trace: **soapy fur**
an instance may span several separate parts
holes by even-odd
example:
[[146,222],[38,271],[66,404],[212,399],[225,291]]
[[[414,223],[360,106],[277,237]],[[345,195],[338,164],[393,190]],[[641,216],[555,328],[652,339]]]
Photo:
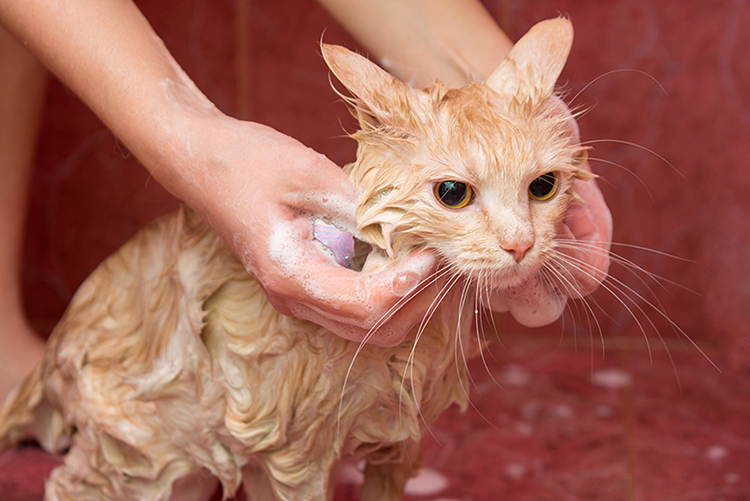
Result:
[[[340,47],[323,46],[323,56],[337,78],[349,89],[361,126],[357,161],[347,168],[361,195],[357,208],[357,236],[373,246],[361,273],[370,273],[418,248],[429,247],[441,256],[444,268],[415,290],[433,286],[439,294],[423,321],[397,346],[385,347],[349,342],[314,324],[276,313],[258,285],[212,230],[187,208],[152,223],[106,261],[83,283],[49,341],[43,362],[8,398],[0,414],[0,447],[7,447],[26,437],[35,437],[47,451],[70,450],[46,484],[46,500],[115,499],[196,499],[210,492],[214,476],[221,483],[225,498],[232,497],[242,483],[250,500],[331,500],[335,474],[346,461],[365,460],[362,501],[401,500],[405,483],[419,468],[424,429],[450,405],[467,406],[466,358],[479,354],[485,343],[477,331],[477,311],[487,308],[491,289],[512,288],[532,277],[543,277],[550,288],[570,280],[570,273],[555,264],[556,232],[572,199],[572,180],[591,176],[579,168],[584,150],[576,143],[552,93],[572,42],[572,26],[563,18],[535,25],[487,81],[453,90],[438,84],[426,90],[413,90],[363,58]],[[434,185],[450,179],[472,186],[473,202],[460,209],[445,208],[435,196]],[[529,183],[551,171],[557,175],[557,191],[547,201],[530,200]],[[283,241],[287,228],[280,227],[269,245],[278,247],[279,259],[290,258]],[[410,276],[396,286],[411,290]]]

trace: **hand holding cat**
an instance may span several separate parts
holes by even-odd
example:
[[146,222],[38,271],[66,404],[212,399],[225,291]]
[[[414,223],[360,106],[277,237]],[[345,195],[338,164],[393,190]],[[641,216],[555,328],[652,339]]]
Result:
[[315,322],[348,339],[359,341],[377,324],[377,334],[368,341],[382,346],[397,343],[422,316],[432,298],[424,294],[410,300],[391,317],[387,315],[390,308],[434,270],[436,259],[430,252],[417,252],[395,266],[373,274],[360,274],[336,264],[313,238],[311,216],[329,221],[338,227],[353,232],[355,227],[354,210],[357,194],[346,173],[327,158],[287,136],[257,123],[241,121],[216,113],[193,120],[196,128],[179,133],[181,138],[190,138],[191,150],[180,161],[184,166],[182,180],[198,188],[185,191],[181,195],[218,233],[263,287],[271,303],[282,313]]

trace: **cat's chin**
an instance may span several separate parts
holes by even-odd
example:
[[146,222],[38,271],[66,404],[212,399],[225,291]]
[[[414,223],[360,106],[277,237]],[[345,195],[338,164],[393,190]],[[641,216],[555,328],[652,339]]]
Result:
[[535,275],[536,270],[532,271],[523,267],[514,267],[484,278],[482,284],[493,290],[497,290],[510,289],[521,286]]
[[518,287],[524,283],[529,277],[525,274],[516,274],[508,276],[505,275],[492,277],[489,281],[486,281],[488,288],[495,290],[503,290]]
[[522,286],[530,281],[535,281],[539,279],[539,275],[543,267],[543,263],[539,259],[535,259],[534,256],[529,256],[520,263],[514,261],[510,263],[505,262],[498,264],[498,268],[489,272],[486,270],[477,271],[475,278],[479,276],[484,277],[481,281],[481,285],[493,290],[504,290],[517,288]]

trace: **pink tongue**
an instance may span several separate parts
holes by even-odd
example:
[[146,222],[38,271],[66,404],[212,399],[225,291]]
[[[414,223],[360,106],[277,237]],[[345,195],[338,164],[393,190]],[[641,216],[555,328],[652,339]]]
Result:
[[354,255],[354,239],[352,235],[341,230],[330,224],[318,219],[313,222],[313,232],[314,238],[330,249],[333,253],[339,265],[348,268],[352,268],[352,259]]

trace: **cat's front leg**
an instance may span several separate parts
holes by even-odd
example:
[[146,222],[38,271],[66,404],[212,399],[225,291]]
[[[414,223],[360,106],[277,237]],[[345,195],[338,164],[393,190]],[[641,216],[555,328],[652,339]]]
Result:
[[289,454],[289,450],[282,450],[250,458],[251,460],[242,470],[244,492],[248,501],[329,501],[333,498],[332,467],[333,463],[331,455],[324,457],[317,457],[311,456],[303,461],[298,454]]
[[411,441],[392,446],[401,450],[396,449],[397,453],[392,461],[379,460],[375,457],[369,458],[364,471],[365,479],[360,492],[360,501],[398,501],[402,500],[406,483],[411,478],[416,475],[421,466],[422,460],[422,443]]

